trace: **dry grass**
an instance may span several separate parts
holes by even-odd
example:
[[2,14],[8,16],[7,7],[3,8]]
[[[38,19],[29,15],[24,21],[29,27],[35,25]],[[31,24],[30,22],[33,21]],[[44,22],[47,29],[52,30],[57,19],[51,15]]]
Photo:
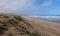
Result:
[[3,15],[5,14],[2,15],[1,13],[0,18],[0,36],[60,36],[60,24],[59,23],[51,22],[46,21],[32,18],[30,18],[22,16],[10,15],[5,15],[7,14]]

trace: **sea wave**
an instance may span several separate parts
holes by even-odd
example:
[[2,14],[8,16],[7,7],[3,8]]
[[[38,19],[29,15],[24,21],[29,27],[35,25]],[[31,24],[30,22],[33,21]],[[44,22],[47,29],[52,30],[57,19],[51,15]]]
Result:
[[60,20],[60,16],[28,16],[30,17],[41,18],[55,18],[55,19],[59,18]]
[[28,17],[38,18],[48,20],[60,21],[60,16],[30,16]]

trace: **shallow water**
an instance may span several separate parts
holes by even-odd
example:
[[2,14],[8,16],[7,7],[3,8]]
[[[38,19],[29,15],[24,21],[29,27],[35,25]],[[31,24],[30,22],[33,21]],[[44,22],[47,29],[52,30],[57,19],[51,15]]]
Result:
[[36,18],[40,19],[45,20],[53,21],[60,22],[60,16],[30,16],[28,17]]

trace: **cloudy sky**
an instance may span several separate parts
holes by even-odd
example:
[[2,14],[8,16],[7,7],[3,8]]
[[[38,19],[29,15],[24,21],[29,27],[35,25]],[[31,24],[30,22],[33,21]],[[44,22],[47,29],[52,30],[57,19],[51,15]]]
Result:
[[60,0],[0,0],[0,13],[12,13],[21,14],[34,15],[60,15]]

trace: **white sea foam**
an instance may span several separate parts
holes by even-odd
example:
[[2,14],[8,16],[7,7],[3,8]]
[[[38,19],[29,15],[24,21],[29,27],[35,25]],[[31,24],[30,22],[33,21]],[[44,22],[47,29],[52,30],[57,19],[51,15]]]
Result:
[[28,17],[40,18],[52,19],[60,19],[60,16],[30,16]]

